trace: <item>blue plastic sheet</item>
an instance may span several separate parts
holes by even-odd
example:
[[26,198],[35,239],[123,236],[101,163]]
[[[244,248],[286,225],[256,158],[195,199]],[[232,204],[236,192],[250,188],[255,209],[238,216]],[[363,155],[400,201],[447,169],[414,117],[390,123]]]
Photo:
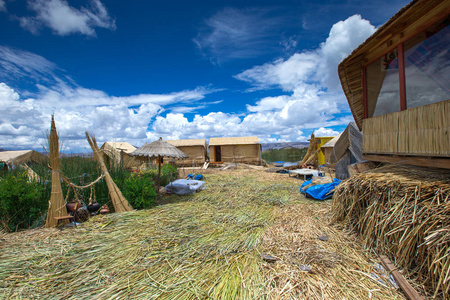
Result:
[[335,187],[341,183],[341,180],[335,178],[332,183],[322,184],[310,186],[309,188],[305,189],[306,186],[312,183],[312,180],[305,181],[301,186],[300,188],[300,192],[306,194],[315,199],[320,200],[325,200],[330,198],[333,196]]

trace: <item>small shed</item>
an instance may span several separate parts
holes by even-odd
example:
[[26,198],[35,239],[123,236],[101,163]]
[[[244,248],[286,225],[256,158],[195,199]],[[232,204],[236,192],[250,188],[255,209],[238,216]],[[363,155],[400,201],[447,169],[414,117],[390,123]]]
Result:
[[[317,148],[317,150],[321,149],[322,146],[326,143],[334,138],[335,137],[315,137]],[[323,152],[319,150],[318,155],[318,165],[320,166],[325,164],[325,156]]]
[[48,157],[36,151],[32,150],[20,150],[16,151],[4,151],[0,152],[0,162],[16,165],[32,162],[39,162],[41,163],[48,159]]
[[189,156],[189,158],[175,161],[176,165],[187,165],[191,166],[194,165],[199,166],[197,165],[202,165],[208,160],[207,151],[207,145],[205,139],[184,139],[180,140],[170,140],[164,141],[176,147],[183,152]]
[[210,138],[209,143],[209,155],[211,163],[220,163],[231,162],[253,164],[262,164],[261,151],[261,145],[257,136],[251,136],[249,137],[234,137],[214,138]]
[[106,163],[110,164],[120,165],[126,168],[138,167],[143,163],[128,154],[132,152],[137,148],[126,142],[105,142],[100,149],[103,154],[104,159]]
[[333,138],[321,146],[321,151],[324,156],[325,163],[326,165],[330,165],[331,163],[331,155],[333,151],[334,147],[336,143],[339,139],[342,134],[342,133],[337,136]]
[[340,135],[338,140],[335,143],[332,151],[330,157],[330,163],[335,164],[336,174],[336,178],[340,179],[344,179],[349,178],[349,174],[348,167],[351,164],[363,161],[362,148],[362,142],[363,136],[357,127],[355,123],[351,122],[346,128]]

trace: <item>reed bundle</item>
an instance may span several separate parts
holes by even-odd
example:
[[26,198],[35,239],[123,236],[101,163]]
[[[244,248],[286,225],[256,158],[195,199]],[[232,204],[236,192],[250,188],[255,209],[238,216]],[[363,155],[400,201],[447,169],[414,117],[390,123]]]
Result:
[[56,217],[68,216],[67,211],[65,205],[66,204],[63,195],[61,185],[59,169],[60,169],[59,150],[59,140],[54,119],[54,115],[52,115],[51,128],[49,139],[50,163],[52,171],[51,180],[51,193],[47,215],[45,225],[48,228],[57,226],[57,220],[54,218]]
[[310,139],[310,144],[309,144],[307,152],[301,161],[297,164],[293,166],[285,167],[285,169],[291,170],[299,168],[302,168],[302,166],[309,163],[313,163],[314,164],[317,159],[317,156],[321,149],[317,149],[317,144],[315,138],[314,133],[312,133]]
[[[234,173],[219,171],[215,174],[208,173],[206,190],[194,195],[182,197],[175,195],[165,198],[166,204],[152,209],[94,217],[77,227],[69,230],[46,229],[32,230],[10,234],[0,234],[0,298],[11,299],[255,299],[289,299],[293,291],[302,296],[313,295],[303,288],[309,288],[316,293],[329,289],[340,292],[328,299],[355,299],[354,295],[368,295],[367,286],[376,298],[392,299],[399,298],[393,289],[381,285],[361,273],[369,263],[363,249],[355,247],[352,239],[344,239],[345,234],[328,227],[329,202],[314,204],[299,199],[298,185],[297,181],[278,174],[278,180],[268,180],[275,175],[255,170],[238,170]],[[302,248],[291,254],[292,260],[306,252],[308,258],[323,262],[326,266],[321,267],[308,260],[316,274],[304,274],[296,264],[286,264],[283,274],[269,272],[273,266],[262,261],[261,254],[266,253],[277,255],[292,245],[298,239]],[[317,242],[313,244],[312,240],[319,232],[329,234],[331,250],[322,250]],[[303,277],[300,284],[291,279],[292,287],[280,288],[276,278],[287,278],[293,273]],[[278,231],[282,239],[276,241],[270,238],[272,232],[283,225],[283,231]],[[346,272],[346,262],[341,257],[353,257]],[[349,285],[342,287],[342,281]],[[350,277],[343,281],[344,275]],[[335,237],[340,242],[334,243]]]
[[333,200],[333,220],[343,224],[360,235],[365,247],[373,249],[380,254],[386,254],[399,266],[406,269],[408,273],[422,283],[429,296],[446,299],[450,298],[450,178],[448,171],[402,165],[391,165],[353,176],[347,181],[337,187]]
[[108,171],[103,159],[103,156],[100,151],[97,144],[95,137],[91,136],[86,131],[86,137],[93,151],[95,159],[97,160],[100,165],[101,170],[106,182],[114,209],[115,212],[121,212],[132,211],[133,207],[129,203],[115,183],[112,178]]

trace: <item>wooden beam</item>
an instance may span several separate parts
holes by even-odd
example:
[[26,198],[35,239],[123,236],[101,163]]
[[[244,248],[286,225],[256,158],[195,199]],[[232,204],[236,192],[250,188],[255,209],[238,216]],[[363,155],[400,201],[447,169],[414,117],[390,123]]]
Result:
[[405,71],[404,50],[404,45],[405,44],[401,43],[398,46],[398,58],[399,68],[398,66],[399,74],[399,83],[400,103],[400,110],[403,111],[407,109],[406,94],[406,90]]
[[362,87],[363,91],[362,95],[363,103],[363,119],[369,118],[368,117],[368,101],[367,96],[368,98],[367,89],[367,67],[365,66],[363,67],[362,68]]
[[450,169],[450,158],[427,157],[411,156],[388,155],[372,154],[363,154],[363,159],[371,161],[390,163],[408,164],[411,165],[436,168]]
[[421,296],[396,269],[396,268],[392,262],[391,262],[387,256],[381,255],[380,258],[381,262],[387,271],[391,274],[392,274],[398,284],[408,297],[408,299],[413,300],[425,300],[425,297]]

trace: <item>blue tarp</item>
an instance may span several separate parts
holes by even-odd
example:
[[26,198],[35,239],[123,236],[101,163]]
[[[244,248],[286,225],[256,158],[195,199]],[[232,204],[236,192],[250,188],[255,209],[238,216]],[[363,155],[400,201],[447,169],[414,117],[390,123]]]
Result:
[[303,188],[312,183],[312,179],[304,182],[301,186],[300,188],[300,192],[306,194],[315,199],[319,200],[323,200],[331,198],[333,196],[335,187],[341,183],[341,180],[335,178],[332,183],[322,184],[310,186],[308,189]]

